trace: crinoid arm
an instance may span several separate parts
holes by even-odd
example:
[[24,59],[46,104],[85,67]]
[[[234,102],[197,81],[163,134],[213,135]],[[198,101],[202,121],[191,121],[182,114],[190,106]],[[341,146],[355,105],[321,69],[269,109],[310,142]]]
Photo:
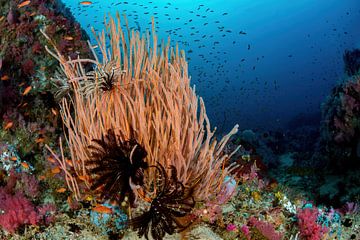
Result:
[[94,176],[93,182],[91,189],[97,192],[102,199],[112,200],[116,200],[121,203],[128,194],[131,205],[135,197],[130,185],[129,181],[132,181],[136,185],[140,185],[144,183],[143,177],[144,177],[143,171],[147,168],[147,164],[144,160],[146,153],[145,149],[138,144],[134,139],[124,141],[110,129],[105,136],[103,136],[99,139],[93,139],[92,144],[88,146],[90,153],[89,165],[93,167],[89,169],[90,174]]
[[130,220],[129,224],[137,231],[139,237],[145,236],[147,240],[149,232],[154,240],[162,240],[166,233],[171,235],[176,232],[180,232],[186,229],[191,223],[185,225],[180,222],[179,218],[187,216],[193,209],[195,205],[195,201],[193,195],[193,187],[189,188],[185,188],[183,184],[178,180],[176,168],[174,166],[170,166],[170,177],[161,163],[156,166],[152,166],[158,171],[158,179],[155,197],[152,199],[150,209],[142,214]]

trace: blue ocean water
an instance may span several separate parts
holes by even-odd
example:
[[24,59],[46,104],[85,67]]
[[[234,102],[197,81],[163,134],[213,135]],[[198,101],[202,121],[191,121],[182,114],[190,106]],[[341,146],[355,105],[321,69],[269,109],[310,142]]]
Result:
[[196,85],[197,93],[204,98],[208,114],[213,127],[217,126],[220,132],[228,131],[234,124],[239,123],[241,129],[252,128],[269,129],[286,128],[291,120],[298,116],[318,122],[320,118],[321,104],[334,86],[345,78],[342,56],[345,50],[360,47],[360,2],[356,0],[302,0],[296,1],[280,0],[276,1],[264,0],[212,0],[208,1],[188,0],[162,0],[94,1],[89,5],[82,5],[79,0],[64,0],[65,5],[70,8],[73,14],[92,39],[91,27],[98,31],[103,29],[103,17],[109,13],[114,16],[116,12],[126,13],[131,27],[143,31],[151,26],[151,16],[155,17],[157,34],[165,40],[170,35],[173,45],[178,41],[180,48],[185,49],[188,58],[191,83]]

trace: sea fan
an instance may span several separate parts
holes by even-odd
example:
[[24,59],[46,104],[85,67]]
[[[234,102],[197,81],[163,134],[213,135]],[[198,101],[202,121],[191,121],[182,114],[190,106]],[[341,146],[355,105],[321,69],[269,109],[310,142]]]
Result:
[[149,210],[141,215],[131,219],[129,223],[138,233],[139,237],[145,236],[148,240],[149,229],[154,240],[162,240],[166,233],[171,234],[185,230],[191,223],[184,225],[181,223],[179,218],[187,216],[192,210],[195,205],[195,201],[192,195],[193,193],[193,187],[186,189],[182,183],[178,181],[176,168],[171,165],[171,177],[168,176],[163,166],[159,164],[158,166],[154,166],[157,170],[159,172],[158,185],[156,189],[156,195],[151,202],[151,205]]
[[91,174],[95,174],[91,188],[93,190],[99,193],[101,198],[108,200],[115,200],[121,203],[127,194],[131,205],[135,202],[135,195],[130,184],[139,185],[143,185],[144,171],[148,166],[144,159],[147,155],[145,149],[132,138],[126,141],[122,141],[120,137],[115,134],[113,130],[110,129],[105,136],[100,139],[94,139],[93,144],[88,147],[92,156],[90,157],[89,164],[95,166],[89,170]]

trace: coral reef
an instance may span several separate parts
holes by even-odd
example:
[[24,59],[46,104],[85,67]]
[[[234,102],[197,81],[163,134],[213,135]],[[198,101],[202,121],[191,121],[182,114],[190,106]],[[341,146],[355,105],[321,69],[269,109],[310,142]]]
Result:
[[[67,136],[74,170],[77,176],[73,178],[67,163],[62,159],[58,159],[59,164],[66,174],[69,188],[74,193],[76,198],[80,199],[82,194],[77,185],[80,176],[88,175],[91,164],[88,148],[92,144],[88,139],[99,139],[110,129],[114,129],[115,135],[120,136],[122,141],[126,141],[133,137],[147,152],[146,162],[150,165],[160,164],[167,168],[173,165],[177,170],[179,179],[185,186],[191,186],[198,182],[197,186],[194,190],[194,197],[199,201],[208,201],[216,195],[223,187],[223,179],[232,171],[232,164],[219,171],[231,155],[222,151],[229,139],[237,130],[237,126],[219,142],[214,139],[206,113],[204,103],[200,97],[200,108],[198,109],[199,101],[189,83],[185,56],[177,50],[163,47],[161,51],[166,56],[174,56],[170,58],[163,58],[160,53],[152,51],[148,46],[142,43],[151,41],[145,35],[142,39],[135,30],[130,33],[129,39],[134,39],[129,42],[124,38],[114,37],[125,33],[117,26],[116,22],[120,22],[120,15],[115,19],[109,18],[109,33],[114,39],[111,43],[112,52],[102,48],[103,63],[88,59],[67,62],[54,43],[54,52],[49,49],[49,53],[58,59],[71,86],[74,102],[64,98],[61,107],[63,114],[64,125],[69,129],[73,129]],[[149,176],[145,181],[145,187],[154,185],[154,170],[149,169]],[[94,70],[87,74],[82,62],[96,63]],[[133,54],[119,48],[123,45],[128,47],[124,49],[136,49],[137,54]],[[114,86],[104,88],[98,81],[105,81]],[[98,36],[99,46],[106,46],[105,40]],[[111,115],[101,107],[106,102]],[[111,66],[111,73],[103,72]],[[90,186],[89,179],[85,179],[85,184]],[[157,41],[151,43],[155,49]],[[150,61],[142,64],[144,58]],[[129,68],[130,63],[137,67]],[[94,75],[99,79],[94,82]],[[74,108],[74,115],[69,111]],[[188,133],[180,134],[180,130]],[[136,111],[143,108],[145,111]],[[100,117],[93,118],[94,114]],[[194,143],[189,146],[188,142]]]
[[0,200],[1,208],[0,225],[7,231],[13,234],[15,230],[22,225],[27,224],[37,225],[38,220],[38,214],[35,209],[31,202],[27,199],[20,193],[16,193],[13,195],[8,194],[2,189],[0,189]]
[[[335,187],[339,194],[335,194],[334,198],[327,197],[327,202],[332,202],[333,206],[338,207],[348,201],[354,201],[360,191],[357,179],[351,177],[359,174],[358,170],[360,165],[360,77],[357,75],[347,78],[343,83],[334,88],[323,107],[323,118],[321,128],[321,134],[316,151],[312,158],[314,162],[321,162],[331,177],[324,178],[324,184],[328,183],[327,179],[336,179],[338,183]],[[342,196],[347,188],[347,196]]]
[[[57,42],[62,53],[74,58],[80,53],[85,56],[90,53],[86,43],[87,37],[82,31],[78,23],[75,22],[68,9],[64,8],[60,1],[54,1],[34,0],[24,7],[18,8],[18,1],[13,0],[9,1],[0,1],[0,16],[7,16],[0,19],[0,57],[1,61],[0,102],[0,116],[10,108],[14,108],[18,105],[22,105],[21,110],[22,113],[29,111],[29,107],[44,94],[53,90],[49,80],[54,74],[57,64],[51,57],[46,57],[44,45],[46,39],[40,34],[40,29],[44,29]],[[24,90],[30,86],[32,87],[29,94],[24,94]],[[23,106],[26,101],[27,106]]]
[[36,225],[40,223],[48,225],[56,219],[52,216],[56,212],[56,208],[54,204],[47,204],[35,206],[32,201],[36,201],[39,194],[39,188],[37,179],[34,178],[34,176],[27,173],[17,173],[13,170],[11,170],[9,175],[5,181],[5,186],[0,187],[0,207],[1,205],[0,224],[8,233],[14,233],[18,228],[24,225]]
[[[219,142],[214,139],[206,113],[204,103],[200,97],[200,114],[198,114],[198,98],[189,83],[184,53],[163,46],[160,52],[154,51],[143,42],[150,42],[154,49],[157,45],[155,31],[153,43],[147,36],[140,37],[137,31],[128,32],[129,38],[115,37],[125,34],[118,24],[121,16],[117,15],[116,19],[109,17],[107,30],[111,37],[110,46],[113,51],[107,51],[105,39],[96,34],[98,45],[101,49],[103,62],[98,62],[98,57],[94,54],[94,60],[86,59],[67,60],[55,42],[49,37],[47,32],[41,31],[52,45],[53,50],[45,49],[59,61],[70,90],[61,103],[62,119],[67,129],[66,136],[72,160],[69,164],[64,156],[62,146],[60,141],[61,158],[48,145],[47,147],[63,171],[69,189],[77,201],[82,201],[89,194],[97,201],[118,200],[118,204],[122,204],[126,197],[131,206],[135,206],[136,197],[151,202],[150,210],[131,220],[130,224],[138,230],[140,236],[147,235],[151,225],[151,235],[156,239],[162,239],[166,233],[171,234],[185,229],[190,224],[181,224],[178,218],[185,217],[190,214],[196,202],[212,202],[221,201],[220,206],[228,199],[216,199],[219,193],[229,198],[234,190],[230,193],[226,193],[228,188],[224,180],[234,168],[234,164],[225,165],[233,153],[226,154],[223,149],[231,136],[237,131],[237,126]],[[83,63],[94,64],[94,70],[87,72]],[[112,211],[107,207],[99,206],[98,210],[108,213]],[[108,111],[101,108],[106,102]],[[127,49],[135,49],[136,54],[128,51]],[[115,197],[120,192],[120,198]],[[155,177],[158,173],[161,178]]]
[[344,55],[344,60],[347,74],[350,75],[345,78],[343,82],[334,87],[331,93],[322,107],[323,112],[322,114],[321,137],[319,143],[318,142],[320,154],[324,156],[320,160],[328,162],[333,171],[336,169],[342,171],[359,166],[360,150],[360,78],[358,74],[360,57],[359,56],[360,51],[357,49],[352,51],[346,51]]
[[345,66],[345,72],[350,76],[352,76],[358,74],[360,69],[360,49],[355,49],[351,50],[346,50],[344,54],[343,53],[343,58]]
[[[56,0],[0,1],[0,239],[137,239],[137,235],[145,239],[239,239],[243,240],[290,239],[360,239],[358,171],[360,148],[359,132],[360,90],[358,50],[348,51],[344,54],[346,71],[351,77],[336,87],[323,108],[323,122],[318,152],[313,157],[311,152],[320,133],[310,125],[318,120],[317,116],[297,116],[289,125],[291,131],[275,131],[263,132],[247,129],[236,134],[238,125],[218,141],[207,116],[204,103],[191,86],[184,52],[165,43],[159,47],[155,29],[142,37],[136,30],[124,31],[117,25],[120,17],[106,19],[106,31],[114,40],[107,44],[107,38],[95,33],[100,57],[95,54],[95,47],[87,44],[87,37],[62,4]],[[317,172],[325,163],[334,170],[325,178]],[[312,123],[295,129],[304,119]],[[315,205],[314,199],[328,204],[328,206]],[[346,176],[337,175],[335,170],[347,172]]]
[[328,228],[321,226],[318,222],[318,216],[319,214],[317,209],[315,208],[307,208],[309,207],[302,209],[299,210],[297,215],[298,219],[298,223],[300,232],[300,237],[305,240],[318,240],[322,239],[324,235],[328,232]]

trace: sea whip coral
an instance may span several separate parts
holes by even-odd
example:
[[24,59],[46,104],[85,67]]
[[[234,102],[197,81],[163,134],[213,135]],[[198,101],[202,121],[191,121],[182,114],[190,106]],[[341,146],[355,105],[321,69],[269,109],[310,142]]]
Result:
[[[61,104],[62,119],[67,130],[67,142],[71,153],[72,165],[77,177],[73,177],[63,155],[59,158],[54,154],[64,172],[69,188],[79,200],[82,195],[78,182],[80,177],[90,189],[89,175],[90,165],[88,161],[91,157],[88,148],[92,143],[92,139],[100,139],[110,129],[122,137],[121,141],[126,141],[130,139],[130,132],[134,131],[133,137],[145,149],[148,154],[145,160],[149,165],[161,164],[166,169],[173,165],[176,169],[178,178],[185,186],[190,187],[196,184],[194,195],[195,200],[213,200],[218,193],[224,188],[224,179],[232,170],[234,166],[223,167],[231,155],[224,154],[223,150],[230,137],[237,132],[237,125],[218,142],[213,137],[215,133],[211,129],[203,100],[196,95],[195,89],[190,86],[186,59],[183,51],[179,51],[178,47],[170,49],[170,40],[159,48],[154,26],[150,37],[150,33],[140,36],[140,32],[128,29],[124,32],[121,27],[120,16],[115,17],[106,22],[106,31],[96,36],[102,61],[100,62],[94,51],[94,59],[77,59],[68,61],[53,44],[54,50],[47,49],[60,63],[64,77],[67,81],[67,89],[71,99],[63,98]],[[146,175],[145,187],[156,186],[154,169],[150,169]],[[112,88],[102,88],[100,83],[111,75]],[[84,67],[85,62],[95,65],[93,71],[87,72]],[[107,36],[109,36],[110,44],[107,44]],[[46,36],[51,43],[50,38]]]

